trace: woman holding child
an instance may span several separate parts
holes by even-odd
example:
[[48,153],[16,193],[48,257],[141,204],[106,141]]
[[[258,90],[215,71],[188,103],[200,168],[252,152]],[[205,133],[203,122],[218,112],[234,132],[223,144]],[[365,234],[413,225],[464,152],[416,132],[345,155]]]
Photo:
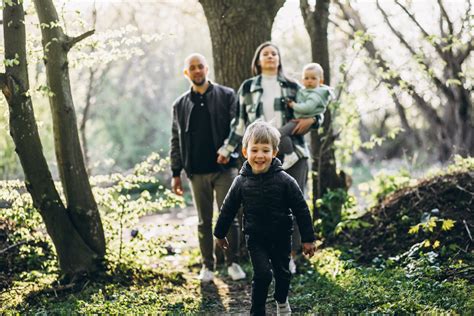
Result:
[[[218,152],[218,163],[226,163],[230,155],[237,147],[241,141],[247,126],[258,119],[262,119],[270,123],[281,131],[283,126],[294,119],[293,109],[288,104],[288,100],[295,100],[300,86],[284,74],[280,52],[277,46],[268,41],[257,47],[252,63],[252,72],[255,76],[243,82],[238,92],[239,96],[238,116],[233,120],[230,135]],[[291,139],[294,151],[299,159],[288,167],[283,165],[286,172],[296,180],[302,192],[304,191],[307,179],[309,150],[304,140],[303,136],[313,125],[318,123],[318,116],[295,120],[296,124]],[[300,235],[295,224],[295,231],[293,235],[292,258],[301,247]],[[295,274],[296,268],[293,258],[290,262],[290,271]]]
[[[317,127],[322,120],[322,115],[326,108],[326,93],[322,91],[308,91],[318,89],[323,77],[317,69],[304,67],[303,76],[304,90],[296,83],[284,75],[279,48],[268,41],[257,47],[252,63],[253,77],[244,81],[239,90],[238,109],[237,116],[232,122],[230,135],[218,152],[218,163],[225,164],[244,138],[242,150],[246,160],[239,176],[235,180],[225,199],[214,233],[219,246],[226,248],[227,243],[224,237],[229,223],[236,214],[239,205],[243,205],[245,217],[244,229],[254,272],[252,283],[252,298],[251,315],[264,315],[268,286],[273,275],[275,279],[275,292],[274,297],[277,303],[277,314],[291,314],[291,309],[287,298],[290,276],[297,271],[292,257],[302,248],[299,227],[303,236],[303,253],[311,256],[314,251],[314,238],[310,215],[302,194],[307,181],[309,151],[302,136],[312,127]],[[298,225],[288,225],[294,227],[290,257],[290,236],[285,234],[280,221],[275,221],[276,214],[287,214],[288,210],[297,219]],[[290,195],[285,188],[292,181],[296,189]],[[280,151],[279,157],[283,158],[283,165],[277,160],[269,158],[277,156],[277,146]],[[281,142],[273,136],[279,134],[283,137]],[[254,122],[262,119],[268,123]],[[258,134],[267,135],[262,138]],[[288,241],[288,249],[284,246]],[[285,169],[286,173],[278,171]]]

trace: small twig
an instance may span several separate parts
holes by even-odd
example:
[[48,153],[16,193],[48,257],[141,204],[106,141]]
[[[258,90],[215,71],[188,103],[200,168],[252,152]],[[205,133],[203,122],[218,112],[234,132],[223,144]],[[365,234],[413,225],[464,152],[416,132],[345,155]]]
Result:
[[59,292],[63,291],[68,290],[76,286],[76,283],[69,283],[71,284],[62,285],[55,287],[47,289],[45,289],[42,291],[40,292],[45,293],[47,293],[54,292],[56,296],[58,291]]
[[86,281],[82,287],[81,290],[81,292],[85,289],[90,282],[90,280],[86,280]]
[[463,223],[467,231],[469,237],[472,242],[473,240],[471,233],[467,224],[466,220],[463,220]]
[[0,251],[0,255],[5,253],[12,249],[17,247],[21,245],[26,243],[26,241],[21,241],[21,242],[11,245],[8,247],[1,250]]
[[474,196],[474,193],[469,191],[468,190],[464,188],[459,185],[456,185],[456,187],[462,191],[463,191],[469,194]]

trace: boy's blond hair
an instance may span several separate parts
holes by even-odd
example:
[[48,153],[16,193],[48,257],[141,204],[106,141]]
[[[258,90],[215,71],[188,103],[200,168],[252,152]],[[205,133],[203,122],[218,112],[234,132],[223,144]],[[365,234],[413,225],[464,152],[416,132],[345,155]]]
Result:
[[308,70],[314,70],[316,73],[319,79],[323,79],[324,77],[324,71],[321,65],[317,63],[308,63],[310,64],[306,64],[303,68],[303,75],[304,77],[304,72]]
[[281,134],[275,127],[268,123],[262,120],[258,120],[248,126],[245,131],[243,138],[242,143],[243,148],[247,149],[250,142],[251,141],[256,144],[271,144],[274,151],[278,150],[278,146],[280,142],[280,138]]

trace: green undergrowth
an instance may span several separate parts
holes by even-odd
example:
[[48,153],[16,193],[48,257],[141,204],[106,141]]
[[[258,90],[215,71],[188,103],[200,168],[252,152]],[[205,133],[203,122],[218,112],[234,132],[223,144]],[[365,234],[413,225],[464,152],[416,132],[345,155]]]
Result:
[[[319,250],[313,259],[299,264],[299,272],[292,280],[292,287],[289,300],[295,313],[309,314],[360,313],[421,313],[470,314],[474,313],[473,285],[461,278],[451,279],[442,275],[434,262],[421,260],[410,266],[403,266],[381,260],[367,266],[358,265],[346,255],[332,248]],[[37,272],[27,279],[16,281],[10,291],[1,295],[2,301],[1,313],[51,313],[66,314],[73,313],[116,314],[127,314],[156,313],[168,315],[185,314],[248,312],[248,305],[226,309],[222,303],[230,293],[219,293],[214,284],[202,286],[195,277],[200,267],[196,264],[197,250],[179,256],[191,256],[180,261],[185,263],[180,266],[164,262],[158,267],[152,268],[124,266],[97,279],[81,285],[80,291],[51,291],[56,275]],[[234,282],[225,276],[225,268],[218,271],[218,278],[229,284],[245,284],[250,288],[250,276],[244,281]],[[244,268],[250,275],[251,271],[250,263],[245,263]],[[244,295],[240,298],[248,300],[245,293],[232,293],[236,295]],[[267,306],[274,304],[270,296]]]
[[463,278],[451,279],[442,273],[442,269],[436,263],[421,259],[406,266],[383,260],[377,261],[370,265],[359,265],[338,250],[331,248],[326,248],[317,253],[310,263],[305,264],[301,274],[297,275],[293,281],[292,294],[289,301],[295,307],[295,311],[326,314],[343,313],[422,313],[472,314],[474,310],[473,285]]
[[22,313],[26,312],[35,314],[44,312],[63,314],[78,313],[121,314],[181,312],[199,311],[201,303],[198,292],[199,284],[195,281],[189,281],[184,278],[183,272],[173,270],[169,265],[166,269],[160,268],[150,269],[146,268],[122,267],[117,271],[108,273],[95,280],[82,284],[80,289],[63,289],[57,288],[53,291],[55,275],[38,274],[34,279],[16,281],[8,293],[3,293],[1,297],[3,301],[0,313],[17,312]]

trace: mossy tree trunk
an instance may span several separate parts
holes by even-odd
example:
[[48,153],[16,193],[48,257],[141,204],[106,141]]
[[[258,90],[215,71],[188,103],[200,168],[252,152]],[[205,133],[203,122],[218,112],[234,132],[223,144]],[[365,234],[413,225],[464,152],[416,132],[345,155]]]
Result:
[[[55,186],[45,158],[43,153],[31,99],[29,95],[26,49],[26,35],[24,21],[24,9],[20,0],[13,0],[11,4],[4,3],[3,18],[5,49],[6,73],[0,75],[0,86],[9,106],[10,130],[25,176],[25,185],[32,198],[34,205],[39,211],[45,223],[47,230],[57,251],[60,268],[66,280],[72,281],[78,276],[96,271],[99,267],[104,256],[104,251],[100,252],[91,247],[83,236],[71,214],[65,207]],[[86,220],[96,220],[91,217]]]

